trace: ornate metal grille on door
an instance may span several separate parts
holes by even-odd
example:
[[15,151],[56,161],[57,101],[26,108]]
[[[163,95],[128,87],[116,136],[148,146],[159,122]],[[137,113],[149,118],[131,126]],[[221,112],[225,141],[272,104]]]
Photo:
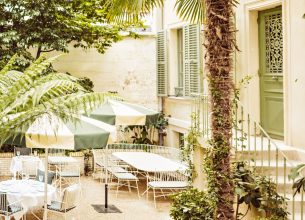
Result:
[[282,20],[281,15],[282,14],[279,13],[275,14],[269,15],[265,17],[265,24],[266,56],[266,72],[269,73],[278,74],[282,74],[282,72],[283,66],[282,68],[283,60],[283,46],[282,25]]

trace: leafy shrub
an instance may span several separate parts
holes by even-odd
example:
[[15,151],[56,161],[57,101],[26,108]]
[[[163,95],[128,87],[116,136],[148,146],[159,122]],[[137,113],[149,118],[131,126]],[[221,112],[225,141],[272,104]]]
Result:
[[[237,196],[237,202],[236,219],[241,219],[246,216],[252,205],[264,214],[266,218],[262,218],[260,219],[277,220],[286,220],[288,216],[287,208],[287,204],[285,198],[279,195],[277,192],[276,184],[269,178],[265,176],[257,174],[250,169],[245,162],[241,161],[239,162],[235,162],[234,170],[235,180],[235,189]],[[248,210],[244,214],[239,212],[239,205],[243,203],[248,204]]]
[[198,189],[194,188],[190,188],[188,189],[175,194],[171,197],[173,201],[170,211],[170,215],[173,219],[178,220],[213,220],[213,208],[209,202],[209,199],[207,194],[203,191],[199,191]]

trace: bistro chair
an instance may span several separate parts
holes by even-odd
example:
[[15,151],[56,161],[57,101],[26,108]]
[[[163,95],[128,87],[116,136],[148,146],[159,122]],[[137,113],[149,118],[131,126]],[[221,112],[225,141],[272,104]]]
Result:
[[[139,180],[138,177],[130,172],[126,172],[124,173],[112,173],[113,177],[117,179],[117,186],[116,193],[116,197],[118,196],[119,188],[124,187],[122,186],[127,186],[129,191],[130,192],[131,192],[131,188],[133,188],[137,189],[137,192],[139,199],[140,197],[138,183]],[[131,185],[131,183],[134,183],[134,185]]]
[[56,186],[60,187],[59,188],[59,191],[61,194],[63,186],[64,187],[69,186],[76,183],[80,186],[81,185],[81,181],[80,164],[78,163],[66,163],[64,164],[56,165]]
[[23,208],[21,204],[21,200],[20,200],[13,202],[9,202],[7,198],[8,195],[6,193],[0,192],[0,217],[4,217],[6,220],[11,218],[14,217],[14,219],[18,219],[17,216],[23,219],[24,212]]
[[[95,176],[98,172],[99,174],[100,180],[102,180],[104,176],[105,179],[106,167],[106,156],[103,150],[92,150],[93,155],[94,167],[94,174]],[[127,173],[128,171],[129,166],[128,166],[124,164],[120,164],[118,160],[113,160],[108,154],[108,158],[107,171],[109,174],[110,182],[112,181],[113,173]]]
[[40,161],[33,161],[29,160],[25,160],[23,161],[22,162],[22,168],[21,173],[20,173],[22,178],[36,179],[37,175],[37,172],[39,168]]
[[151,177],[148,176],[147,187],[146,194],[147,192],[147,197],[148,199],[148,194],[150,189],[154,190],[153,191],[154,204],[156,208],[157,206],[156,199],[159,197],[165,197],[170,195],[176,192],[176,191],[180,191],[188,188],[187,176],[179,172],[155,172],[153,176]]
[[58,217],[54,218],[51,218],[53,216],[60,216],[66,220],[67,219],[73,219],[72,215],[68,218],[66,217],[69,215],[76,209],[80,194],[80,187],[77,183],[68,187],[63,190],[63,195],[61,200],[57,201],[51,201],[51,205],[47,205],[48,215],[48,220],[50,215],[50,219],[58,219]]
[[[44,182],[45,175],[45,171],[38,169],[36,180],[37,181]],[[48,171],[47,178],[47,183],[51,185],[52,185],[56,173],[52,171]]]

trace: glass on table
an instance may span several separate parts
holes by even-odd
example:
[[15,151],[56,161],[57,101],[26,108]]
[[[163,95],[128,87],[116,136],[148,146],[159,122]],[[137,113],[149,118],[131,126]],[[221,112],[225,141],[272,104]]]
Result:
[[34,150],[34,156],[35,156],[39,155],[37,154],[37,150]]
[[16,151],[16,155],[19,156],[20,156],[20,151]]
[[39,177],[38,177],[40,182],[44,181],[43,180],[43,175],[39,175]]
[[29,174],[23,173],[22,176],[22,180],[28,180],[29,178]]

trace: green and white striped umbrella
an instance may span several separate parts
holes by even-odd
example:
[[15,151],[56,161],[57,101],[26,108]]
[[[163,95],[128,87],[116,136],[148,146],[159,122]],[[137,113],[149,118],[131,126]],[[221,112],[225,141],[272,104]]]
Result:
[[157,119],[159,114],[158,112],[142,106],[121,101],[108,99],[104,104],[90,113],[89,117],[113,125],[144,125],[150,122],[155,122]]
[[51,148],[71,150],[78,150],[90,148],[101,148],[105,147],[109,143],[113,143],[116,138],[116,128],[108,124],[83,116],[75,117],[73,122],[65,122],[58,117],[53,114],[45,114],[36,119],[29,127],[26,131],[22,132],[18,132],[18,136],[14,141],[16,144],[22,140],[23,144],[30,148]]
[[[101,148],[106,147],[108,143],[112,143],[116,138],[116,128],[108,124],[83,116],[77,117],[76,115],[73,122],[65,122],[55,115],[53,114],[46,114],[37,118],[29,127],[25,132],[18,131],[14,142],[22,140],[27,147],[32,148],[45,148],[45,167],[48,167],[48,149],[54,148],[56,149],[77,150],[89,148]],[[45,185],[44,189],[45,193],[44,214],[42,219],[47,220],[47,177],[48,169],[45,173]]]

